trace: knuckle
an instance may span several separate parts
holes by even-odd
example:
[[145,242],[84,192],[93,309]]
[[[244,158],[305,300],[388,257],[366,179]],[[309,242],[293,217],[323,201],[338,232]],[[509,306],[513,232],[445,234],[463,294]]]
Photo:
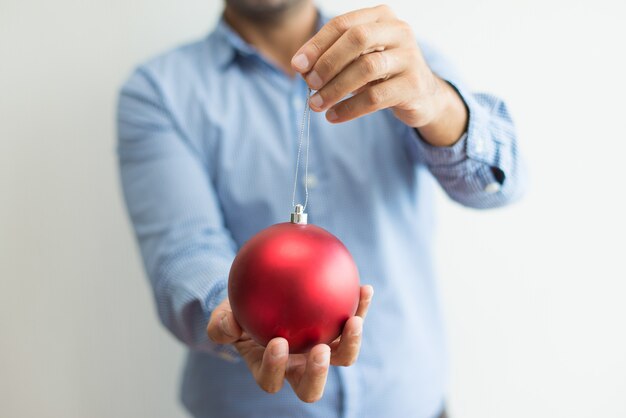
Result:
[[386,4],[381,4],[375,7],[375,9],[379,12],[386,16],[389,16],[394,15],[393,11],[390,6],[389,6]]
[[367,90],[366,97],[366,101],[368,105],[374,107],[379,105],[383,103],[385,99],[385,90],[380,87],[376,86]]
[[374,75],[383,74],[385,71],[386,63],[384,62],[384,58],[382,54],[377,52],[378,53],[373,53],[367,54],[362,57],[362,71],[364,75]]
[[319,76],[324,80],[324,76],[332,71],[333,65],[332,61],[326,56],[322,56],[318,61],[315,66],[316,67],[315,69]]
[[209,322],[207,326],[206,332],[209,339],[214,342],[219,343],[220,341],[221,334],[219,330],[219,327],[214,319],[212,318]]
[[216,309],[214,309],[210,316],[208,324],[209,328],[218,317],[219,315],[220,317],[221,309],[220,311],[217,307]]
[[352,28],[346,32],[346,35],[351,44],[359,48],[364,48],[367,44],[368,40],[371,35],[370,31],[366,25],[360,25]]
[[342,33],[346,31],[350,26],[350,24],[348,16],[344,15],[340,15],[333,18],[329,21],[330,27],[332,27],[338,33]]
[[374,7],[377,9],[377,10],[385,12],[390,10],[390,7],[386,4],[380,4]]
[[399,27],[399,28],[402,34],[407,37],[413,38],[413,30],[410,24],[405,21],[401,20],[398,21]]

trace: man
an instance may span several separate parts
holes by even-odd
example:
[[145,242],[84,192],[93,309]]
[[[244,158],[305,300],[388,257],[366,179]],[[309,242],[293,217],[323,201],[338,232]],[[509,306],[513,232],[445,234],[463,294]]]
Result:
[[[384,6],[359,10],[329,20],[319,14],[311,0],[226,0],[225,12],[214,32],[206,39],[173,50],[140,66],[123,87],[119,104],[119,156],[124,193],[162,322],[190,348],[182,384],[182,401],[195,417],[292,417],[427,418],[443,416],[447,364],[432,256],[434,178],[457,203],[476,208],[502,207],[522,194],[522,176],[513,126],[504,103],[491,95],[470,93],[440,54],[417,43],[409,27]],[[306,355],[289,355],[287,341],[277,337],[264,348],[248,338],[231,314],[226,288],[229,269],[238,248],[259,230],[288,219],[301,117],[308,87],[316,91],[309,101],[312,110],[310,164],[306,183],[309,189],[308,221],[325,228],[342,240],[354,256],[364,285],[357,315],[347,321],[339,341],[316,346]],[[363,317],[372,303],[364,333]]]

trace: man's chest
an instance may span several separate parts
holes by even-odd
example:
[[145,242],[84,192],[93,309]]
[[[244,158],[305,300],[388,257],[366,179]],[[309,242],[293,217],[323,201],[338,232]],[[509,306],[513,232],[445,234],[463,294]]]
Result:
[[198,113],[192,117],[188,111],[184,116],[190,134],[189,139],[203,161],[223,211],[226,224],[236,224],[238,242],[255,233],[259,226],[285,221],[292,208],[292,198],[297,157],[300,148],[300,180],[296,185],[296,201],[304,200],[304,185],[308,187],[310,220],[322,225],[336,218],[336,211],[369,210],[394,193],[405,193],[413,187],[415,170],[407,151],[406,142],[398,123],[390,114],[380,112],[341,124],[328,123],[323,114],[313,113],[310,124],[310,143],[308,147],[308,169],[306,140],[299,147],[306,90],[282,91],[263,81],[247,79],[235,82],[228,80],[210,96],[211,100],[186,107]]

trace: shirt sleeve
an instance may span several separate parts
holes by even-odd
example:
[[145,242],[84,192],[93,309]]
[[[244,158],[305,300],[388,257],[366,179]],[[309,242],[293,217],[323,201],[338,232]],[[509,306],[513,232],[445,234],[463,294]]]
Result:
[[122,186],[128,211],[141,251],[145,268],[152,287],[158,313],[163,324],[181,341],[193,349],[211,352],[230,359],[236,354],[231,345],[214,345],[207,337],[206,328],[211,312],[227,295],[227,278],[237,248],[229,232],[224,225],[223,218],[205,162],[177,124],[168,108],[158,85],[147,71],[138,69],[121,89],[118,105],[118,155]]
[[503,206],[520,198],[526,187],[526,170],[518,149],[517,138],[513,122],[506,104],[498,97],[488,94],[471,92],[463,84],[452,65],[447,60],[428,48],[423,48],[427,60],[433,71],[453,86],[465,103],[469,112],[468,131],[451,147],[437,147],[429,144],[421,138],[417,130],[412,129],[413,142],[420,160],[424,162],[450,198],[463,205],[474,208],[490,208]]

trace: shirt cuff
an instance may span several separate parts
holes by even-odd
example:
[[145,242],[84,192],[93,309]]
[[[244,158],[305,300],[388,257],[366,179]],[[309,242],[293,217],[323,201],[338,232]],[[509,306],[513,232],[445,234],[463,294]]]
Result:
[[506,174],[511,164],[509,152],[503,152],[503,148],[511,144],[505,144],[502,140],[494,137],[494,118],[491,110],[472,95],[448,81],[451,86],[456,90],[467,106],[469,114],[468,126],[467,130],[456,143],[448,147],[440,147],[431,145],[422,138],[417,129],[412,129],[421,159],[433,172],[446,172],[447,176],[453,175],[466,176],[471,175],[476,189],[489,193],[499,192],[506,178]]

